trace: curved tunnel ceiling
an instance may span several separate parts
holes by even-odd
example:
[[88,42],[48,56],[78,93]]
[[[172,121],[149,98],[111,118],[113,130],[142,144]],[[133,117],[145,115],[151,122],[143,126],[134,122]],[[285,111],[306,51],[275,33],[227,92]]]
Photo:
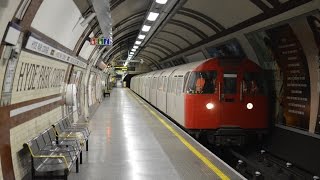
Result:
[[[204,44],[231,33],[278,14],[287,9],[307,2],[310,0],[300,0],[296,2],[285,0],[240,0],[236,1],[232,0],[208,0],[204,1],[192,0],[179,0],[177,5],[164,22],[154,33],[141,49],[140,48],[134,57],[144,59],[148,65],[154,64],[157,68],[161,62],[167,59],[180,54],[197,46]],[[113,22],[113,47],[109,50],[108,55],[105,61],[116,61],[126,59],[130,48],[132,47],[139,33],[147,14],[153,0],[111,0],[110,4]]]
[[113,46],[109,51],[109,55],[105,61],[113,60],[115,61],[127,58],[128,52],[133,45],[145,18],[145,16],[153,0],[138,0],[140,1],[132,0],[110,0],[111,11],[111,15],[113,20],[112,25],[113,23]]

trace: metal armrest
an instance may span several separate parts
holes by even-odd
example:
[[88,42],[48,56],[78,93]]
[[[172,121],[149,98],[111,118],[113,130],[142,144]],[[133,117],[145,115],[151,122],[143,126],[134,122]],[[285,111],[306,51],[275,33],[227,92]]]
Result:
[[61,155],[32,155],[33,158],[53,158],[62,159],[63,160],[67,170],[68,166],[68,163],[66,157]]

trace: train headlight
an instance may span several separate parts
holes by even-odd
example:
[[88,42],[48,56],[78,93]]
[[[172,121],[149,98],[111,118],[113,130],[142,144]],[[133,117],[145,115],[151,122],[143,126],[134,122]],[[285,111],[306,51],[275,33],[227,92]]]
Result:
[[207,110],[208,108],[209,110],[214,108],[214,104],[212,103],[207,103],[206,106]]
[[246,107],[248,107],[246,108],[250,110],[253,109],[253,104],[251,103],[247,103]]

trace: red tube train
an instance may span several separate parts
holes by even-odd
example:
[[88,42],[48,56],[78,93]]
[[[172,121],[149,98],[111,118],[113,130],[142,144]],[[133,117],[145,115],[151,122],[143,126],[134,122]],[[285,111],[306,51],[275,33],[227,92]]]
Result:
[[243,145],[248,134],[261,134],[265,133],[268,126],[268,99],[266,93],[266,89],[261,68],[253,62],[247,59],[240,59],[214,58],[196,62],[143,74],[136,76],[131,79],[131,89],[160,110],[172,118],[177,123],[191,134],[196,136],[203,135],[208,138],[209,142],[216,145]]

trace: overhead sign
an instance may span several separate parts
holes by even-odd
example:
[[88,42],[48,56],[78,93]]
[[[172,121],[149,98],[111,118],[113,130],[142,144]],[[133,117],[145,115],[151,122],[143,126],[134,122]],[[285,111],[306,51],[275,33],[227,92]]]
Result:
[[55,59],[78,66],[82,68],[86,68],[87,66],[88,65],[84,62],[78,59],[59,50],[31,36],[30,35],[27,43],[25,47],[26,49],[42,54]]
[[135,67],[129,67],[121,66],[119,67],[115,67],[115,70],[130,71],[135,71]]
[[90,41],[90,45],[94,45],[107,46],[111,46],[112,44],[112,39],[110,38],[91,38]]

